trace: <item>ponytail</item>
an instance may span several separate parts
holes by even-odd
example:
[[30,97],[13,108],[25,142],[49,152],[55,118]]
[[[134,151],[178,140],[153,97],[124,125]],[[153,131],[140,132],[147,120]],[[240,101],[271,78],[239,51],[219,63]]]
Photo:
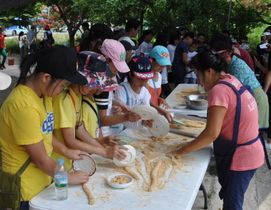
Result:
[[[25,80],[28,74],[32,74],[38,71],[35,65],[37,62],[37,54],[35,53],[33,54],[27,55],[22,61],[20,65],[20,75],[18,81],[17,80],[16,86],[18,86],[20,84],[24,84],[25,82]],[[34,67],[34,71],[33,69]]]

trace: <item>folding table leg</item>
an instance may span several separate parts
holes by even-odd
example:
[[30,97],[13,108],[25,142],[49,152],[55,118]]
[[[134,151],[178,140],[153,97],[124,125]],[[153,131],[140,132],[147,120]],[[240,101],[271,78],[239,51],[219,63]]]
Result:
[[200,190],[204,191],[203,192],[204,198],[204,208],[202,209],[208,209],[207,202],[207,195],[206,190],[202,182],[201,185],[199,189]]

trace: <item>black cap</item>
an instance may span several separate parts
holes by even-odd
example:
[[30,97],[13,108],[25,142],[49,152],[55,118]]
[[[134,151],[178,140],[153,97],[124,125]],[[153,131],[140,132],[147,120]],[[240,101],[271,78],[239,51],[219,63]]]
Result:
[[37,52],[37,67],[40,71],[44,72],[61,79],[64,79],[72,83],[80,85],[84,85],[87,84],[87,79],[81,74],[77,71],[77,55],[71,49],[61,45],[55,45],[57,46],[48,47],[41,50]]
[[121,42],[125,49],[125,51],[134,50],[136,50],[136,47],[131,45],[128,41],[123,40],[119,41]]

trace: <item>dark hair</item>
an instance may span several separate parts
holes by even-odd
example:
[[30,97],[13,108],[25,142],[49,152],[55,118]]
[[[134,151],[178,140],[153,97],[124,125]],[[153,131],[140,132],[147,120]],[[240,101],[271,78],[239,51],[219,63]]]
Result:
[[230,38],[230,34],[229,30],[224,30],[220,32],[223,34],[227,34]]
[[194,39],[195,36],[193,32],[188,32],[184,34],[183,39],[187,38],[185,37],[189,37],[193,39]]
[[128,32],[131,30],[129,29],[135,29],[135,30],[141,25],[139,20],[138,20],[134,18],[131,18],[126,22],[125,31]]
[[[24,84],[25,82],[25,80],[28,74],[36,74],[36,75],[41,72],[44,72],[38,68],[37,67],[35,64],[37,63],[37,55],[35,52],[34,54],[30,54],[24,57],[21,63],[20,64],[20,75],[16,84],[17,87],[20,84]],[[56,77],[51,75],[52,78],[57,79],[61,79]]]
[[221,55],[214,51],[210,50],[205,50],[194,56],[191,60],[190,65],[198,71],[200,71],[204,76],[204,72],[209,69],[211,68],[215,70],[218,73],[223,72],[221,71],[227,72],[228,65],[224,57],[221,56]]
[[167,46],[168,40],[168,35],[165,33],[161,32],[160,31],[157,35],[155,43],[154,42],[153,47],[158,46],[156,45],[161,45],[165,47]]
[[154,35],[152,34],[154,34],[152,30],[144,30],[140,38],[138,39],[139,45],[144,41],[145,37],[146,36],[150,34]]
[[206,39],[206,35],[203,33],[199,33],[197,37],[204,36]]
[[265,40],[265,36],[261,36],[260,40],[261,38],[261,41],[264,41]]
[[213,50],[217,51],[224,50],[232,50],[232,42],[229,36],[223,35],[225,34],[219,33],[221,34],[215,34],[212,38],[210,42],[210,46]]
[[176,43],[174,43],[176,39],[180,39],[179,34],[177,33],[175,33],[171,35],[169,40],[169,44],[173,45]]
[[18,35],[18,39],[20,42],[20,37],[24,35],[24,32],[22,31],[20,31]]
[[89,24],[87,22],[83,22],[82,25],[83,26],[89,28]]

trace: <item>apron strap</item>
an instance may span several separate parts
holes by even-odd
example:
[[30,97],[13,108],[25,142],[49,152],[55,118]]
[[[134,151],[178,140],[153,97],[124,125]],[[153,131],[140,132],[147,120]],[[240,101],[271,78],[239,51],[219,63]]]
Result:
[[127,88],[122,84],[119,85],[122,86],[124,89],[126,93],[126,105],[129,105],[129,98]]

